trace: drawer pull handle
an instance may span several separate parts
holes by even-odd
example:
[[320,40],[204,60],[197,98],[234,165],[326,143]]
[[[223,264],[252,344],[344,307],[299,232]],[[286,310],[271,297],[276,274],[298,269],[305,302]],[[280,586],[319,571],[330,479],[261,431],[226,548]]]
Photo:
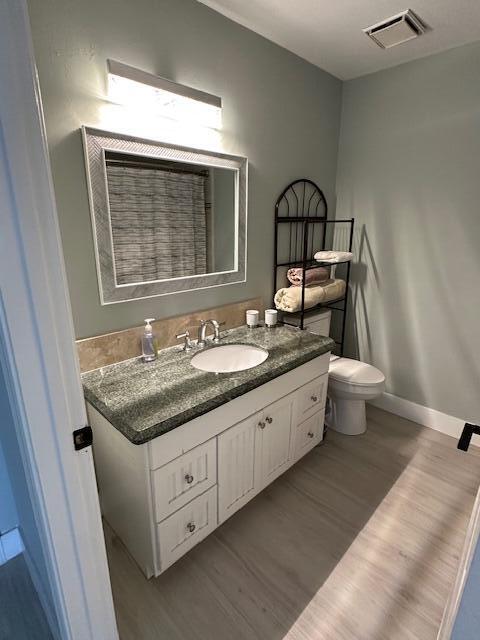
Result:
[[273,418],[269,416],[268,415],[265,419],[268,424],[271,424],[273,422]]
[[313,395],[312,394],[311,399],[313,402],[317,402],[318,400],[318,399],[317,395]]
[[261,429],[265,429],[265,427],[266,425],[264,421],[260,421],[258,424],[258,425],[260,428]]
[[309,438],[313,438],[314,437],[314,433],[311,431],[309,431],[307,435],[308,435]]
[[193,533],[195,531],[196,527],[196,525],[192,522],[191,522],[187,524],[187,530],[191,533]]
[[185,476],[185,481],[188,483],[186,484],[190,484],[192,483],[194,479],[193,475],[187,473]]

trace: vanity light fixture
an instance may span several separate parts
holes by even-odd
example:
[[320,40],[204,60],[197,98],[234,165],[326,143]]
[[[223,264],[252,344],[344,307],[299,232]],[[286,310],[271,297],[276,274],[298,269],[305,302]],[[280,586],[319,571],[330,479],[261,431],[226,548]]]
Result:
[[145,111],[158,116],[214,129],[221,129],[222,107],[222,102],[220,97],[183,85],[114,60],[107,59],[108,73],[108,85],[109,99],[113,102]]

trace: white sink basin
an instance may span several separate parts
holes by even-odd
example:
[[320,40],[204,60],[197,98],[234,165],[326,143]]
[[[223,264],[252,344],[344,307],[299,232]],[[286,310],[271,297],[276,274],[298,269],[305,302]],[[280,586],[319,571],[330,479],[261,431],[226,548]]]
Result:
[[227,344],[206,349],[194,355],[191,360],[192,366],[203,371],[218,373],[235,372],[252,368],[260,364],[266,360],[268,356],[268,351],[258,347],[242,344]]

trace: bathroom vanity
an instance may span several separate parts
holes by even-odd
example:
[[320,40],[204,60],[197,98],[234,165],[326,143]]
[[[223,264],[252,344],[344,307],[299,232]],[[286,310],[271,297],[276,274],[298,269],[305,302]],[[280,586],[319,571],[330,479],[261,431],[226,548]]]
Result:
[[82,375],[89,416],[94,435],[94,453],[102,513],[147,577],[158,576],[322,440],[330,352],[334,344],[332,339],[281,326],[272,329],[259,328],[252,330],[244,327],[226,332],[221,344],[247,344],[269,351],[268,358],[258,366],[242,371],[218,374],[195,369],[190,362],[196,351],[186,352],[179,347],[164,349],[154,363],[144,363],[137,359],[96,370]]

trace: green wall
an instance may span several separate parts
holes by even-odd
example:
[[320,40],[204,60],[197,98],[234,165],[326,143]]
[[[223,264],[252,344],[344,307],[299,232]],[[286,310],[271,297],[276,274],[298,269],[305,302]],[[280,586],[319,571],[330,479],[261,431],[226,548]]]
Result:
[[[141,324],[144,317],[165,317],[260,295],[270,304],[273,245],[273,208],[276,197],[288,181],[307,175],[321,185],[333,210],[341,97],[341,81],[193,0],[81,0],[30,0],[29,7],[45,115],[59,217],[77,337],[85,337]],[[224,151],[247,156],[249,163],[248,277],[247,283],[101,307],[99,302],[82,147],[79,127],[84,124],[115,130],[127,123],[106,101],[106,58],[112,58],[220,96],[224,99],[222,144]],[[135,130],[141,123],[129,122]]]
[[457,417],[480,422],[479,382],[480,378],[479,284],[480,280],[480,43],[475,43],[345,83],[337,187],[337,217],[355,216],[357,221],[356,256],[360,264],[355,266],[353,294],[354,316],[350,316],[349,351],[380,368],[386,375],[388,392]]
[[[48,619],[55,627],[52,631],[55,637],[59,637],[54,603],[55,601],[49,577],[49,563],[44,551],[42,540],[40,535],[28,484],[27,478],[14,424],[14,418],[7,388],[7,374],[0,365],[0,533],[18,526],[21,534],[23,543],[28,554],[31,567],[35,573],[35,586],[38,590],[42,605],[48,608]],[[4,345],[0,341],[0,357],[4,354]],[[0,611],[2,605],[0,600]]]
[[[30,9],[76,333],[81,338],[140,324],[144,317],[165,317],[260,295],[270,304],[273,242],[273,204],[279,192],[290,180],[307,175],[323,187],[332,213],[357,219],[356,250],[359,262],[353,270],[352,314],[349,320],[349,352],[378,366],[386,375],[388,392],[461,418],[479,421],[480,337],[476,302],[480,269],[479,179],[480,137],[480,44],[469,45],[344,83],[193,0],[85,0],[80,3],[66,0],[29,0]],[[102,307],[99,301],[80,130],[82,124],[135,132],[140,124],[106,102],[106,59],[110,57],[221,96],[224,104],[221,146],[225,151],[249,157],[248,279],[246,283]],[[337,174],[337,142],[341,138]]]
[[[0,535],[18,526],[18,517],[15,502],[12,491],[10,479],[7,468],[1,440],[1,433],[0,435]],[[11,427],[10,423],[8,426]]]

